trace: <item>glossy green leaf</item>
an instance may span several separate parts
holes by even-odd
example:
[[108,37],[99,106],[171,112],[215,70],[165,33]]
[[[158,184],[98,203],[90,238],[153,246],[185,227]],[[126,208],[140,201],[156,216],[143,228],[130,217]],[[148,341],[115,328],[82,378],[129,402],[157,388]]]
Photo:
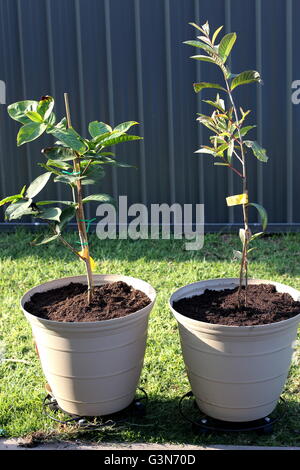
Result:
[[[247,126],[240,128],[240,133],[242,137],[246,135],[248,132],[254,128],[256,128],[256,125],[251,125]],[[236,132],[235,134],[236,138],[238,136],[238,132]]]
[[90,122],[88,127],[90,135],[94,138],[98,136],[103,134],[112,132],[112,129],[109,125],[102,122],[96,121]]
[[220,26],[214,33],[212,37],[212,44],[214,44],[216,40],[218,35],[223,28],[223,26]]
[[122,123],[118,125],[114,128],[114,131],[127,132],[131,127],[139,124],[138,122],[134,121],[129,121]]
[[206,148],[203,147],[193,153],[199,153],[210,154],[214,156],[215,156],[216,152],[216,150],[211,148],[212,149]]
[[43,118],[42,117],[38,112],[34,111],[28,111],[26,114],[26,115],[30,120],[34,122],[41,123],[43,122]]
[[193,59],[201,61],[209,62],[215,64],[216,64],[216,60],[213,58],[209,56],[205,55],[196,55],[194,56],[190,56],[191,59]]
[[68,175],[63,175],[59,174],[54,178],[54,182],[59,182],[67,184],[75,184],[78,179],[79,179],[78,176]]
[[50,96],[43,96],[39,102],[38,103],[37,109],[38,113],[42,116],[44,120],[47,120],[50,116],[52,112],[54,105],[54,99]]
[[203,90],[204,89],[208,88],[212,88],[219,89],[223,91],[227,91],[220,85],[215,83],[201,82],[199,83],[195,83],[193,84],[194,90],[197,93]]
[[59,237],[59,234],[54,234],[56,235],[52,235],[45,237],[39,237],[31,242],[31,245],[36,246],[37,246],[41,245],[46,244],[55,240]]
[[71,161],[75,159],[76,157],[74,150],[66,147],[61,147],[57,146],[59,147],[54,147],[44,148],[42,151],[46,158],[53,160],[66,161]]
[[67,207],[62,210],[57,228],[61,232],[68,223],[73,219],[76,214],[76,209],[74,205]]
[[237,37],[236,33],[229,33],[224,36],[220,42],[218,49],[218,52],[222,59],[224,63],[225,63],[232,49]]
[[24,101],[20,101],[9,105],[7,109],[9,116],[13,119],[23,124],[26,124],[31,122],[29,118],[25,114],[30,111],[35,111],[37,110],[38,102],[36,101],[30,100],[26,100]]
[[252,206],[256,208],[258,211],[261,218],[261,221],[264,232],[265,231],[267,227],[268,222],[268,218],[267,213],[263,206],[259,205],[261,204],[253,203],[249,203],[248,206]]
[[250,239],[250,241],[253,241],[258,238],[264,235],[264,232],[260,232],[253,234]]
[[105,175],[105,173],[102,167],[103,166],[98,165],[96,166],[91,166],[84,175],[81,179],[81,184],[83,185],[94,184],[101,180]]
[[45,201],[39,201],[35,203],[38,206],[46,205],[57,204],[70,205],[74,205],[74,202],[72,201],[68,201],[52,200],[49,200]]
[[5,212],[5,218],[9,220],[19,219],[23,216],[36,214],[36,211],[31,207],[32,201],[31,199],[27,200],[21,200],[8,206]]
[[216,53],[216,51],[211,47],[207,44],[201,41],[195,40],[191,40],[189,41],[184,41],[183,44],[190,45],[190,46],[199,48],[204,50],[209,54],[215,55]]
[[139,136],[123,134],[118,136],[114,136],[113,134],[109,137],[108,137],[101,141],[101,146],[105,147],[110,146],[116,145],[120,143],[128,142],[129,141],[140,140],[143,138]]
[[15,195],[7,197],[0,201],[0,207],[10,202],[16,202],[20,199],[21,199],[24,197],[20,194],[16,194],[18,195]]
[[62,211],[60,208],[56,207],[52,207],[52,208],[45,209],[45,210],[38,213],[37,217],[43,219],[47,220],[60,221],[60,218]]
[[234,78],[231,83],[231,90],[233,90],[238,86],[247,84],[255,82],[261,82],[261,78],[259,72],[253,70],[249,70],[241,73]]
[[66,129],[62,129],[56,126],[47,131],[50,134],[55,136],[59,141],[64,143],[67,147],[69,147],[74,150],[80,154],[83,153],[87,150],[86,146],[78,134],[72,128]]
[[51,172],[48,172],[43,174],[38,177],[31,183],[26,192],[26,197],[33,199],[31,198],[33,198],[42,190],[49,180],[51,176]]
[[82,201],[84,203],[92,201],[95,201],[105,203],[110,203],[115,204],[115,202],[113,198],[109,195],[105,194],[93,194],[84,198]]
[[29,122],[29,123],[22,126],[19,131],[17,137],[17,145],[20,146],[28,142],[32,141],[36,139],[44,133],[47,127],[47,124],[34,122]]
[[268,157],[266,154],[266,150],[259,145],[256,141],[248,141],[250,140],[244,141],[244,143],[249,149],[250,147],[254,155],[258,160],[262,162],[266,162],[268,161]]

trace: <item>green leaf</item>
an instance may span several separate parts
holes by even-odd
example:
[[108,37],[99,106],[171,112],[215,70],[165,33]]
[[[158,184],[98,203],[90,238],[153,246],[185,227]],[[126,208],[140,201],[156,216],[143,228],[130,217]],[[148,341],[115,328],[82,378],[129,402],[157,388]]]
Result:
[[259,205],[261,204],[253,203],[248,203],[248,206],[252,206],[256,208],[258,211],[261,218],[262,226],[264,231],[265,231],[267,227],[268,219],[267,213],[263,206]]
[[203,33],[204,33],[203,29],[198,25],[192,22],[189,22],[188,24],[194,27]]
[[103,166],[98,165],[96,166],[91,166],[84,175],[81,179],[81,184],[83,185],[94,184],[100,180],[104,177],[105,173],[102,167]]
[[34,122],[41,123],[43,122],[43,118],[42,117],[38,112],[32,111],[28,111],[26,114],[26,115],[30,120]]
[[214,44],[216,40],[218,35],[223,28],[223,26],[220,26],[214,33],[212,37],[212,44]]
[[123,123],[122,123],[118,125],[114,128],[114,131],[127,132],[132,126],[140,124],[138,122],[134,121],[128,121]]
[[75,159],[76,157],[74,150],[66,147],[50,147],[48,148],[44,148],[42,151],[46,158],[53,160],[66,161],[70,161]]
[[209,56],[203,55],[197,55],[193,56],[190,56],[190,58],[201,61],[209,62],[215,64],[216,64],[216,60]]
[[59,174],[54,178],[54,182],[59,182],[67,184],[75,184],[78,179],[79,179],[78,176],[68,175],[63,175]]
[[16,201],[23,198],[23,195],[19,194],[18,194],[16,195],[15,195],[7,197],[0,201],[0,207],[6,204],[6,203],[13,202],[18,202]]
[[250,239],[250,241],[253,241],[258,238],[264,235],[264,232],[260,232],[253,234]]
[[37,217],[42,219],[49,220],[60,221],[60,218],[62,211],[61,209],[57,207],[52,207],[54,208],[49,208],[37,214]]
[[44,238],[43,237],[41,241],[37,241],[41,239],[41,237],[39,237],[31,242],[31,245],[36,246],[37,246],[41,245],[46,244],[55,240],[59,237],[59,234],[55,234],[57,235],[52,235]]
[[43,174],[38,177],[31,183],[26,192],[26,197],[33,199],[31,198],[33,198],[42,190],[49,180],[51,176],[51,172],[48,172]]
[[101,141],[101,146],[105,147],[110,146],[117,145],[117,144],[129,141],[140,140],[143,138],[139,136],[123,134],[118,136],[114,136],[113,134],[109,137],[108,137]]
[[12,104],[8,106],[7,110],[10,117],[15,120],[22,123],[22,124],[26,124],[31,122],[29,118],[25,114],[30,111],[36,111],[37,109],[37,105],[38,105],[37,101],[30,100],[26,100],[24,101],[20,101]]
[[218,94],[216,98],[216,101],[208,100],[204,100],[202,101],[216,108],[223,113],[225,112],[225,104],[224,100],[220,99],[219,94]]
[[63,209],[60,216],[59,223],[57,226],[57,230],[58,228],[60,233],[66,225],[73,219],[76,213],[76,209],[74,205],[73,205]]
[[190,45],[190,46],[200,48],[204,50],[209,54],[216,55],[216,51],[211,47],[207,44],[201,41],[196,40],[193,40],[189,41],[184,41],[183,44]]
[[43,134],[47,127],[47,124],[34,122],[30,122],[30,123],[23,125],[20,129],[17,136],[17,145],[20,146],[28,142],[32,141],[36,139],[41,135]]
[[251,141],[248,140],[244,141],[244,143],[249,149],[250,147],[254,155],[258,160],[262,162],[266,162],[268,161],[268,157],[266,154],[266,150],[259,145],[256,141]]
[[77,133],[73,128],[63,129],[62,129],[56,125],[56,126],[47,131],[47,133],[48,133],[55,136],[58,140],[66,145],[66,146],[71,148],[80,154],[84,153],[86,150],[86,146],[80,137]]
[[35,203],[38,206],[54,204],[75,205],[74,204],[74,202],[72,201],[49,200],[45,201],[39,201]]
[[219,89],[223,91],[226,91],[221,85],[213,83],[203,82],[199,82],[201,83],[195,83],[193,84],[194,90],[197,93],[201,91],[206,88],[214,88]]
[[255,82],[261,82],[261,78],[259,72],[253,70],[249,70],[241,73],[234,78],[231,83],[231,91],[235,89],[238,86]]
[[232,49],[237,37],[236,33],[229,33],[224,36],[220,42],[218,50],[218,52],[222,59],[224,63],[225,63]]
[[[240,128],[240,133],[242,137],[246,135],[249,131],[256,127],[256,125],[250,125],[248,126],[247,126]],[[236,132],[235,134],[236,138],[238,136],[238,132]]]
[[199,153],[210,154],[214,156],[216,155],[216,150],[212,148],[205,148],[203,147],[193,153]]
[[81,201],[84,203],[94,201],[105,203],[110,203],[115,204],[115,202],[113,198],[109,195],[105,194],[94,194],[86,197]]
[[102,122],[94,121],[90,123],[88,127],[90,135],[94,138],[98,136],[108,132],[111,133],[112,131],[112,127],[107,124],[106,124]]
[[38,113],[42,116],[44,120],[47,120],[50,116],[52,112],[54,105],[54,99],[50,96],[43,96],[39,102],[38,103],[37,109]]
[[35,212],[31,206],[32,202],[31,198],[28,200],[22,200],[12,204],[8,206],[5,212],[5,218],[9,220],[12,220],[20,218],[23,216],[28,215],[32,215],[36,214],[36,210]]

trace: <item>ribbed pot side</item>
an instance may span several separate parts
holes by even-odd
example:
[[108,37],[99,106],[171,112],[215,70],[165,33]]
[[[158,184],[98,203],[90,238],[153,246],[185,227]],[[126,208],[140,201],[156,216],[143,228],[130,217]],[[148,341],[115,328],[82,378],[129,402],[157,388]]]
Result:
[[[251,421],[265,417],[274,410],[282,392],[288,375],[300,318],[300,314],[290,319],[275,323],[255,326],[230,326],[211,324],[191,319],[176,312],[173,307],[173,302],[185,297],[202,294],[206,289],[215,290],[232,289],[239,285],[239,279],[229,278],[196,282],[179,289],[171,296],[170,307],[178,323],[184,361],[192,390],[199,408],[209,416],[223,421],[238,422]],[[249,284],[274,284],[278,292],[285,292],[291,295],[294,300],[300,300],[300,291],[273,281],[259,280],[249,280]]]
[[28,291],[21,300],[21,306],[26,317],[30,323],[37,346],[44,374],[61,409],[70,414],[82,416],[102,416],[119,411],[127,407],[134,399],[143,364],[147,336],[148,318],[155,301],[156,294],[154,289],[147,283],[141,280],[130,277],[118,275],[94,275],[95,286],[111,282],[122,281],[143,292],[149,296],[151,302],[147,307],[121,318],[92,322],[58,322],[41,319],[27,312],[23,307],[33,294],[64,286],[72,282],[86,283],[86,276],[79,276],[60,279],[42,284]]

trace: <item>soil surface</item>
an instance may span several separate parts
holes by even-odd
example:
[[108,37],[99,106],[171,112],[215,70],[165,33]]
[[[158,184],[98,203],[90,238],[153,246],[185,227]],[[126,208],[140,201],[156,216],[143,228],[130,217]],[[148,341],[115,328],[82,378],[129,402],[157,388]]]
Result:
[[[213,324],[218,324],[230,326],[244,326],[259,325],[277,322],[293,317],[300,313],[300,301],[294,301],[289,294],[277,292],[275,286],[268,284],[263,284],[259,285],[248,285],[247,296],[247,306],[238,306],[238,288],[232,289],[226,289],[222,291],[205,290],[204,294],[181,299],[173,303],[173,307],[176,311],[185,316],[197,320]],[[244,299],[244,295],[245,289],[241,294],[241,299]]]
[[88,322],[105,320],[122,317],[146,307],[151,301],[148,296],[141,291],[135,289],[121,281],[109,283],[99,286],[95,286],[93,299],[90,305],[87,304],[87,287],[79,283],[71,283],[65,287],[50,290],[46,292],[34,294],[29,301],[25,305],[25,309],[30,313],[40,318],[54,321],[65,322]]

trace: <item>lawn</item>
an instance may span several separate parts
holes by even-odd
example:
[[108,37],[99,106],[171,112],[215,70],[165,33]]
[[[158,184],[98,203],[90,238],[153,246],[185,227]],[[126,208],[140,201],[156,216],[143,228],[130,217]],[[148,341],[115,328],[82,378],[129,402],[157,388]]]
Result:
[[[45,395],[45,382],[34,347],[30,328],[19,307],[19,299],[24,292],[36,285],[52,279],[84,273],[84,264],[78,261],[62,246],[56,243],[33,248],[29,244],[33,237],[31,233],[21,230],[14,233],[4,233],[0,234],[1,298],[1,330],[0,335],[2,360],[0,366],[0,435],[10,437],[22,436],[38,431],[54,434],[58,439],[74,438],[89,439],[95,442],[106,441],[173,442],[178,443],[207,444],[266,445],[279,446],[300,444],[300,368],[299,351],[295,354],[284,394],[286,415],[284,419],[275,425],[273,435],[260,435],[253,433],[195,435],[190,424],[183,420],[178,411],[178,402],[181,396],[189,390],[189,386],[182,359],[177,326],[168,307],[169,296],[176,288],[197,280],[222,277],[238,277],[238,265],[232,258],[233,249],[239,249],[239,237],[227,234],[214,234],[206,235],[203,249],[199,251],[185,251],[183,240],[112,240],[100,241],[93,233],[90,238],[92,256],[98,263],[98,273],[116,273],[138,277],[152,284],[158,294],[155,307],[150,316],[149,332],[141,385],[149,395],[146,418],[142,420],[136,418],[132,423],[100,431],[79,431],[73,426],[61,426],[42,414],[42,401]],[[275,280],[300,289],[300,234],[284,234],[266,237],[256,242],[257,249],[251,255],[250,273],[252,277]],[[67,237],[70,242],[75,241],[75,235],[70,233]]]

